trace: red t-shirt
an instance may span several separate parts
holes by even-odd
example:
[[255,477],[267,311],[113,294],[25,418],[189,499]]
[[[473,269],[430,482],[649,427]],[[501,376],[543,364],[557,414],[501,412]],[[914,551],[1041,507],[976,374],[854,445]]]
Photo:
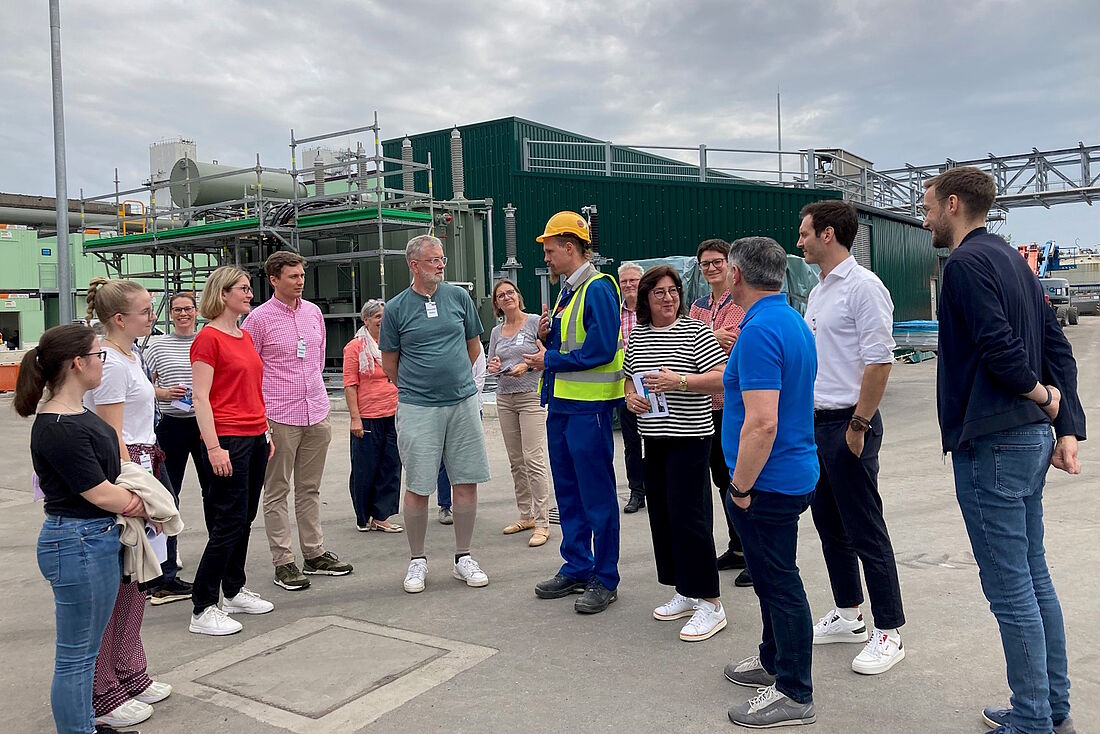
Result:
[[202,362],[213,367],[214,373],[210,393],[210,401],[217,434],[231,436],[254,436],[264,433],[268,427],[262,391],[263,364],[253,345],[252,339],[248,331],[242,331],[242,337],[235,337],[209,326],[199,331],[190,348],[191,363]]

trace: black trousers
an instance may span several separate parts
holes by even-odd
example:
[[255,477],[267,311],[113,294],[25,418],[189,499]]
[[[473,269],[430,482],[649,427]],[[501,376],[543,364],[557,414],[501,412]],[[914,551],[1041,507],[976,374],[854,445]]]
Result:
[[642,454],[642,441],[638,432],[637,421],[637,416],[623,405],[618,407],[618,414],[624,445],[624,455],[628,485],[632,494],[640,494],[644,496],[646,492]]
[[648,511],[659,583],[672,586],[683,596],[697,598],[717,598],[720,594],[719,580],[713,535],[713,504],[707,474],[711,437],[685,438],[645,438],[644,468]]
[[[723,410],[712,411],[712,417],[714,425],[714,432],[710,449],[710,466],[712,481],[718,489],[722,507],[725,508],[730,478],[730,470],[727,464],[722,445],[722,426]],[[743,554],[742,542],[728,512],[723,511],[729,540],[727,550]]]
[[195,575],[192,596],[195,614],[199,614],[207,607],[218,603],[219,587],[226,597],[235,596],[245,584],[245,565],[251,525],[256,516],[262,492],[269,448],[265,433],[257,436],[219,436],[219,443],[230,455],[233,473],[229,476],[215,476],[204,447],[201,457],[211,482],[203,493],[203,505],[208,534],[208,541]]
[[158,442],[165,454],[165,466],[170,480],[178,493],[182,486],[188,458],[194,463],[200,488],[204,493],[209,483],[209,476],[202,460],[203,446],[196,418],[163,415],[155,428]]
[[364,432],[361,438],[351,435],[351,472],[349,480],[350,493],[358,527],[365,527],[371,518],[377,521],[384,521],[398,512],[402,467],[398,450],[394,415],[380,418],[362,418]]
[[861,561],[875,627],[882,629],[900,628],[905,622],[897,569],[891,541],[883,515],[883,505],[877,484],[879,465],[878,456],[882,441],[882,421],[878,412],[871,418],[871,427],[865,434],[865,444],[861,457],[856,457],[848,447],[845,436],[854,408],[815,411],[815,432],[821,471],[812,506],[812,516],[819,534],[836,606],[849,608],[859,606],[864,601],[859,568]]

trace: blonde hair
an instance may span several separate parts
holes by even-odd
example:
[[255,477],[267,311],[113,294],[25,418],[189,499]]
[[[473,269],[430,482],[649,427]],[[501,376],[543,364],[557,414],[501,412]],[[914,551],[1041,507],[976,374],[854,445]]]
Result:
[[230,289],[242,278],[248,278],[248,273],[242,269],[232,266],[222,266],[213,271],[207,279],[201,298],[200,313],[202,317],[208,320],[214,319],[221,315],[225,309],[224,293]]
[[125,313],[130,306],[130,300],[132,296],[148,292],[146,288],[137,282],[130,280],[114,280],[103,277],[96,277],[91,280],[87,292],[87,319],[90,323],[95,317],[107,328],[110,321],[116,314]]

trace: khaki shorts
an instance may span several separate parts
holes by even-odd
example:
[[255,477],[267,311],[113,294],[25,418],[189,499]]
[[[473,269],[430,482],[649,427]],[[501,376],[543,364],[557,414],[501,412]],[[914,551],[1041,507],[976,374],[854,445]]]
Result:
[[399,454],[406,474],[406,489],[420,495],[429,497],[436,489],[440,462],[444,463],[452,485],[481,483],[489,481],[490,475],[478,398],[476,394],[459,403],[448,406],[420,406],[399,402],[396,417],[396,424]]

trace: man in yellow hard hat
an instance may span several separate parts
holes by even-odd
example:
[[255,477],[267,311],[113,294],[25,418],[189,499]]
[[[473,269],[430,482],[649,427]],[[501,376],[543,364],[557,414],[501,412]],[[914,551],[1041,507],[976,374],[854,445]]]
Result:
[[538,334],[545,347],[525,358],[530,368],[544,371],[540,386],[543,404],[548,406],[547,426],[549,453],[563,536],[560,552],[565,562],[555,577],[536,585],[536,597],[550,599],[583,593],[575,603],[576,612],[590,614],[604,611],[618,596],[619,519],[613,463],[614,447],[612,424],[614,411],[623,401],[623,347],[620,330],[620,289],[613,277],[599,272],[591,263],[591,237],[586,220],[574,212],[566,211],[553,215],[538,240],[542,245],[550,274],[562,279],[562,287],[551,312],[544,306]]

